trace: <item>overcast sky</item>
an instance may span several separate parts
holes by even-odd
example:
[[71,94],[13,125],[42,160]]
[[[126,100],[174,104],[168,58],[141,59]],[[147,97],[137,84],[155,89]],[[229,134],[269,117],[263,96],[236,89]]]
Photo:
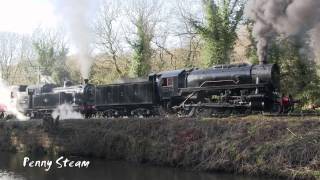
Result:
[[50,2],[50,0],[0,0],[0,31],[6,31],[22,33],[32,33],[33,30],[39,26],[51,28],[56,26],[58,22],[58,18],[55,14],[53,5]]
[[[0,0],[0,31],[8,31],[22,33],[31,33],[35,29],[40,26],[45,27],[55,27],[60,24],[62,19],[59,19],[59,13],[55,9],[53,2],[58,0]],[[186,1],[196,2],[199,0],[187,0]],[[98,0],[91,0],[94,1],[100,1]],[[172,3],[177,0],[173,0]],[[67,1],[69,0],[62,0]],[[197,3],[193,4],[196,5]]]
[[[67,16],[61,13],[61,9],[71,0],[0,0],[0,32],[6,31],[7,32],[15,32],[21,34],[32,34],[36,28],[42,28],[46,29],[57,28],[62,28],[67,31],[67,38],[70,39],[70,37],[73,32],[64,28],[68,27],[68,18],[62,16]],[[170,1],[164,0],[165,4],[163,4],[165,18],[169,24],[165,24],[165,30],[174,33],[179,30],[175,24],[179,19],[176,14],[178,10],[174,3],[180,1],[178,0],[174,0]],[[184,5],[190,4],[191,9],[199,9],[199,0],[180,0]],[[179,43],[176,39],[172,37],[168,39],[168,43],[172,46],[176,46],[177,43]],[[73,53],[75,42],[69,42]],[[87,0],[90,2],[97,4],[97,2],[101,2],[101,0]],[[133,0],[121,0],[124,1],[135,1]],[[117,0],[107,0],[110,1],[119,1]],[[73,0],[73,2],[77,2],[77,0]],[[124,23],[123,21],[120,23]]]

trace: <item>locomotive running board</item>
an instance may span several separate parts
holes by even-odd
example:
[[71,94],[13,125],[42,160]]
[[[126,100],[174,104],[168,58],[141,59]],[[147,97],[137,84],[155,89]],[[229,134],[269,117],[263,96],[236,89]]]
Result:
[[213,108],[242,108],[240,107],[245,108],[250,108],[251,106],[250,104],[244,105],[237,105],[225,104],[209,103],[202,103],[200,104],[185,104],[184,107],[198,107]]
[[219,90],[225,90],[234,89],[251,88],[251,89],[264,87],[268,84],[267,83],[263,83],[261,84],[251,84],[233,85],[218,86],[202,87],[198,87],[186,88],[182,88],[180,89],[180,93],[184,93],[197,92],[202,91]]

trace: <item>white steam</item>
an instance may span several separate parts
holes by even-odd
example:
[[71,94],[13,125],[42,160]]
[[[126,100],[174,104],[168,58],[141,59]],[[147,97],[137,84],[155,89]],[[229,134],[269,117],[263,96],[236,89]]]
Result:
[[71,36],[72,40],[75,45],[77,49],[79,65],[80,65],[80,70],[83,78],[88,78],[93,60],[91,56],[91,50],[90,45],[93,41],[93,34],[91,28],[91,24],[94,19],[94,14],[96,11],[98,0],[55,0],[56,11],[60,14],[62,19],[66,24],[69,32]]
[[0,105],[3,107],[7,114],[12,115],[13,115],[20,120],[24,121],[30,119],[24,115],[20,112],[19,111],[17,107],[17,97],[13,98],[11,98],[11,94],[12,92],[10,88],[8,87],[4,81],[0,79]]
[[[304,38],[306,37],[319,39],[320,33],[320,28],[316,28],[320,26],[320,0],[249,0],[245,10],[245,13],[248,18],[255,21],[253,32],[258,42],[258,53],[260,61],[264,61],[265,56],[268,44],[270,40],[276,36],[281,36],[285,38],[289,38],[293,36],[300,38]],[[315,52],[319,50],[317,44],[312,44]]]
[[52,118],[55,119],[63,120],[68,119],[84,119],[84,118],[81,113],[74,111],[73,107],[69,104],[63,104],[59,106],[52,112]]

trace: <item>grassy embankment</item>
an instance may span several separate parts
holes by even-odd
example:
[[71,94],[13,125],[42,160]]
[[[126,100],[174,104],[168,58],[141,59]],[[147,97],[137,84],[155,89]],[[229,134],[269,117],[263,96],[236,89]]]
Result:
[[279,117],[250,116],[241,118],[209,119],[196,120],[192,119],[171,119],[99,120],[74,120],[62,121],[55,127],[38,121],[24,122],[0,122],[0,150],[17,150],[39,152],[48,152],[98,157],[116,160],[123,160],[184,168],[202,171],[222,171],[253,175],[264,175],[278,177],[287,177],[299,179],[320,179],[320,118],[316,117],[293,118]]

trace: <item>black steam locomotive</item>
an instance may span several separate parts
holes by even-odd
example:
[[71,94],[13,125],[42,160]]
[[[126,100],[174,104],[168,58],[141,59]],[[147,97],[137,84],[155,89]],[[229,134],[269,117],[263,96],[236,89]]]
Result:
[[72,106],[73,110],[82,113],[85,117],[89,117],[96,112],[94,110],[95,94],[94,95],[95,87],[86,81],[83,85],[71,86],[66,84],[62,87],[58,87],[53,84],[47,84],[27,87],[28,101],[23,101],[28,104],[24,112],[28,116],[34,118],[50,117],[53,111],[59,106],[65,104]]
[[94,86],[86,81],[83,85],[73,86],[56,87],[53,85],[45,85],[41,87],[28,87],[28,107],[25,112],[30,116],[35,117],[40,117],[46,114],[50,114],[57,106],[66,103],[71,105],[75,110],[80,112],[87,117],[96,116],[110,117],[133,116],[150,116],[159,115],[163,113],[173,113],[182,116],[191,116],[204,113],[208,114],[237,112],[239,113],[257,111],[276,111],[279,109],[278,96],[280,80],[279,69],[276,64],[264,64],[258,65],[238,64],[236,65],[221,65],[206,69],[185,69],[158,73],[149,75],[148,79],[141,81],[135,81],[105,85],[100,85]]
[[161,104],[169,110],[174,109],[183,115],[191,116],[195,113],[199,113],[204,112],[212,114],[213,113],[247,112],[248,113],[252,111],[277,111],[278,107],[277,98],[276,94],[279,90],[280,82],[279,69],[277,65],[273,64],[252,65],[244,64],[239,64],[235,65],[221,65],[206,69],[198,69],[171,71],[158,74],[158,83],[160,99]]

